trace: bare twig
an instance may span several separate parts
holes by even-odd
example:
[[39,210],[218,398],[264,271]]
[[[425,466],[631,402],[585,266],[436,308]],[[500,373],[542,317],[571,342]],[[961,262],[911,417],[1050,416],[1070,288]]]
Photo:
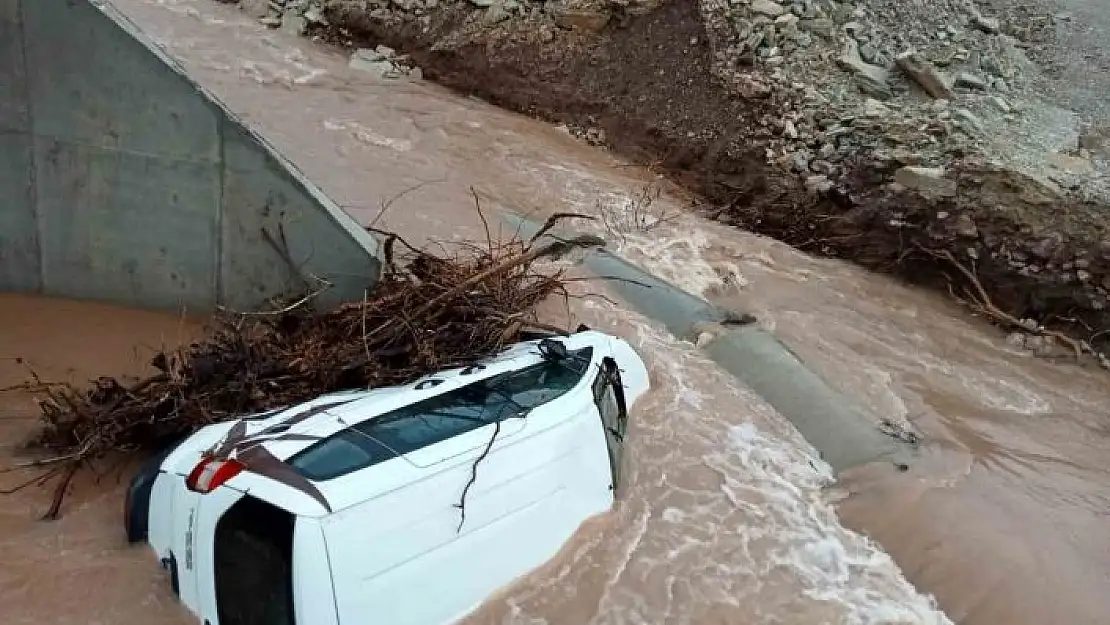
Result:
[[489,454],[500,431],[502,419],[498,418],[494,424],[494,430],[482,452],[471,465],[471,474],[461,493],[460,500],[455,506],[460,510],[460,517],[456,532],[460,533],[466,518],[466,498],[469,491],[476,481],[478,466]]

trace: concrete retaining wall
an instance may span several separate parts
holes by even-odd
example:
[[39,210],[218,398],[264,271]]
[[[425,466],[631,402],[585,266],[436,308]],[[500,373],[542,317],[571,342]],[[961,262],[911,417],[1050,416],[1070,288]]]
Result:
[[[316,276],[334,285],[322,297],[324,305],[359,297],[378,277],[377,242],[209,94],[188,79],[183,70],[111,6],[86,0],[0,0],[0,291],[22,291],[148,307],[207,312],[219,305],[241,310],[256,308],[273,296],[304,288],[305,276]],[[279,253],[263,233],[278,241],[283,231],[288,254]]]

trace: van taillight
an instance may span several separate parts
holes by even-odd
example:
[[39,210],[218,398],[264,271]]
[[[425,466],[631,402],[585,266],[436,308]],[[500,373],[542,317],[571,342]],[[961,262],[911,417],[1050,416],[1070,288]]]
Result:
[[238,474],[245,469],[245,465],[233,459],[221,459],[206,457],[200,461],[187,477],[186,482],[187,489],[204,494],[210,492]]

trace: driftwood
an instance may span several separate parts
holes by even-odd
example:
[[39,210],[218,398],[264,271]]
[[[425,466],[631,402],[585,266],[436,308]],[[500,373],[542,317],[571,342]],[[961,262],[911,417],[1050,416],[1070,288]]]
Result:
[[[273,408],[299,403],[329,392],[406,383],[435,370],[470,364],[522,339],[528,329],[552,329],[536,320],[536,306],[554,294],[566,294],[561,272],[540,272],[535,263],[576,248],[599,245],[602,241],[591,237],[540,243],[515,237],[507,242],[487,241],[485,246],[467,245],[451,259],[417,250],[395,235],[384,233],[386,262],[383,277],[363,299],[323,313],[312,309],[312,295],[274,303],[272,310],[253,313],[223,313],[215,317],[207,337],[183,348],[158,354],[150,363],[156,373],[135,382],[102,376],[85,388],[33,381],[41,413],[41,428],[30,444],[50,456],[12,469],[38,468],[39,474],[8,493],[33,484],[55,484],[54,500],[45,517],[56,518],[71,478],[88,463],[110,456],[128,456],[155,450],[206,425]],[[402,256],[393,254],[398,242],[406,250]]]

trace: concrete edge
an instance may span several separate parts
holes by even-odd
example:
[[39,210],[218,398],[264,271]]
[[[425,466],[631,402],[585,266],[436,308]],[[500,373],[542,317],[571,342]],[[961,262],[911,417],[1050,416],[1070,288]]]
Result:
[[238,126],[261,147],[264,153],[291,176],[292,181],[326,209],[330,219],[364,247],[373,258],[380,258],[380,241],[366,230],[352,217],[329,197],[262,135],[250,127],[214,93],[193,80],[182,65],[153,40],[135,23],[112,4],[111,0],[89,0],[90,4],[100,10],[119,27],[141,44],[205,98],[209,105],[216,107],[218,115]]
[[[915,448],[878,430],[879,422],[860,407],[831,388],[787,346],[756,323],[753,316],[714,305],[657,277],[602,247],[587,254],[582,260],[587,269],[598,276],[616,278],[608,284],[617,295],[640,313],[662,324],[677,338],[695,343],[715,362],[762,398],[790,422],[836,472],[874,462],[888,462],[905,466],[914,456]],[[524,237],[532,236],[541,225],[516,215],[508,215],[503,218]],[[566,232],[551,231],[546,236],[556,239],[569,238]]]

